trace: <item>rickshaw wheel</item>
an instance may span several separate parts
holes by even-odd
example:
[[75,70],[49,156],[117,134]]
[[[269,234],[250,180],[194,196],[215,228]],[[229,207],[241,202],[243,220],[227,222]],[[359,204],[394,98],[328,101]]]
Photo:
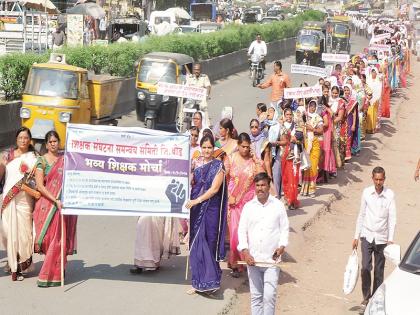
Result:
[[155,119],[147,119],[146,122],[146,128],[151,129],[155,129],[155,125],[156,125]]

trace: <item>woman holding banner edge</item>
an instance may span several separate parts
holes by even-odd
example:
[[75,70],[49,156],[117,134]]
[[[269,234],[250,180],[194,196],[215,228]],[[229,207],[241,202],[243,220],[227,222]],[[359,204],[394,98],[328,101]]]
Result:
[[198,167],[194,170],[191,194],[191,199],[187,202],[186,206],[190,211],[190,261],[192,276],[192,289],[186,293],[193,294],[197,292],[210,294],[218,290],[220,287],[222,272],[218,262],[225,258],[225,251],[224,242],[226,230],[227,204],[227,192],[225,180],[225,174],[223,162],[213,157],[215,143],[213,137],[206,135],[201,139],[200,143],[204,164]]
[[[61,247],[62,239],[62,235],[65,235],[65,242],[63,242],[63,252],[65,253],[63,260],[65,266],[67,259],[67,255],[73,255],[76,251],[76,234],[77,216],[69,215],[65,217],[61,215],[61,204],[60,197],[62,188],[63,180],[64,156],[59,154],[59,136],[56,131],[51,130],[47,133],[45,138],[47,153],[37,159],[35,177],[37,188],[41,193],[41,198],[36,202],[33,214],[34,225],[35,229],[34,246],[34,252],[41,254],[45,254],[44,262],[40,271],[37,283],[39,287],[61,286],[61,257],[62,251]],[[63,226],[64,232],[60,231]],[[63,225],[61,220],[65,220]]]

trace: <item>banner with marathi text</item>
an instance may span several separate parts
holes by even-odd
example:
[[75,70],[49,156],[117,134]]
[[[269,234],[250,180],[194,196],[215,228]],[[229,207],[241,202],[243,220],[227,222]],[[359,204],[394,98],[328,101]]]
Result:
[[183,206],[189,195],[189,179],[190,161],[189,136],[133,127],[120,127],[74,124],[68,124],[67,131],[63,191],[63,214],[92,215],[110,215],[157,216],[188,217],[188,212]]

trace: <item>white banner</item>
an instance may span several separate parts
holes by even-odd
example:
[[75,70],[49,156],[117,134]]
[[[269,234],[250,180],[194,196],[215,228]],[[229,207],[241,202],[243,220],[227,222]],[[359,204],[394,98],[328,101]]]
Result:
[[386,32],[391,34],[394,33],[394,29],[389,27],[390,26],[384,25],[380,27],[380,30],[382,30]]
[[390,46],[388,45],[376,44],[373,44],[369,45],[369,50],[376,51],[390,51]]
[[322,61],[326,62],[341,63],[345,63],[349,61],[350,59],[350,55],[348,54],[337,54],[327,53],[323,53],[322,56]]
[[387,39],[391,37],[391,34],[389,33],[385,33],[383,34],[375,35],[375,36],[371,38],[370,42],[373,43],[379,42],[383,40]]
[[314,86],[310,87],[305,87],[289,88],[285,88],[284,91],[284,98],[286,99],[290,99],[305,98],[322,96],[322,87],[320,86]]
[[296,64],[292,64],[291,67],[291,73],[300,74],[311,75],[319,77],[325,77],[330,75],[331,71],[328,72],[328,69],[319,67],[304,65]]
[[157,94],[183,98],[197,100],[201,101],[206,99],[207,94],[207,90],[204,88],[197,87],[178,84],[167,83],[163,82],[159,82],[157,85]]
[[63,214],[90,215],[136,216],[167,216],[188,218],[189,212],[183,207],[189,195],[190,150],[189,145],[189,137],[185,135],[153,131],[141,128],[103,126],[76,124],[68,124],[67,131],[65,158],[63,192]]

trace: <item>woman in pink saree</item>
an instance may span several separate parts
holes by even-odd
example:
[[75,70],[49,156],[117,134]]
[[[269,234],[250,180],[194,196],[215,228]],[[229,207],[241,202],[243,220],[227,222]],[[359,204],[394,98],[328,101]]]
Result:
[[262,161],[255,156],[251,155],[251,139],[247,133],[241,133],[238,138],[238,151],[234,153],[229,157],[225,159],[225,166],[228,179],[228,221],[230,242],[229,266],[232,270],[231,275],[236,278],[239,277],[241,269],[237,263],[241,258],[239,251],[237,250],[238,242],[238,229],[240,218],[244,205],[254,197],[255,193],[255,187],[253,181],[255,175],[262,171]]
[[[64,157],[58,153],[59,143],[59,135],[54,131],[49,131],[46,135],[46,147],[48,152],[38,159],[37,163],[35,176],[38,190],[40,191],[42,196],[36,203],[33,215],[35,230],[34,252],[46,255],[40,272],[37,283],[39,287],[59,286],[61,282],[61,222],[62,218],[60,197],[62,186],[63,177]],[[75,241],[77,216],[66,216],[64,218],[64,231],[65,239],[63,251],[65,253],[64,260],[64,267],[67,260],[66,256],[75,253],[76,245]]]

